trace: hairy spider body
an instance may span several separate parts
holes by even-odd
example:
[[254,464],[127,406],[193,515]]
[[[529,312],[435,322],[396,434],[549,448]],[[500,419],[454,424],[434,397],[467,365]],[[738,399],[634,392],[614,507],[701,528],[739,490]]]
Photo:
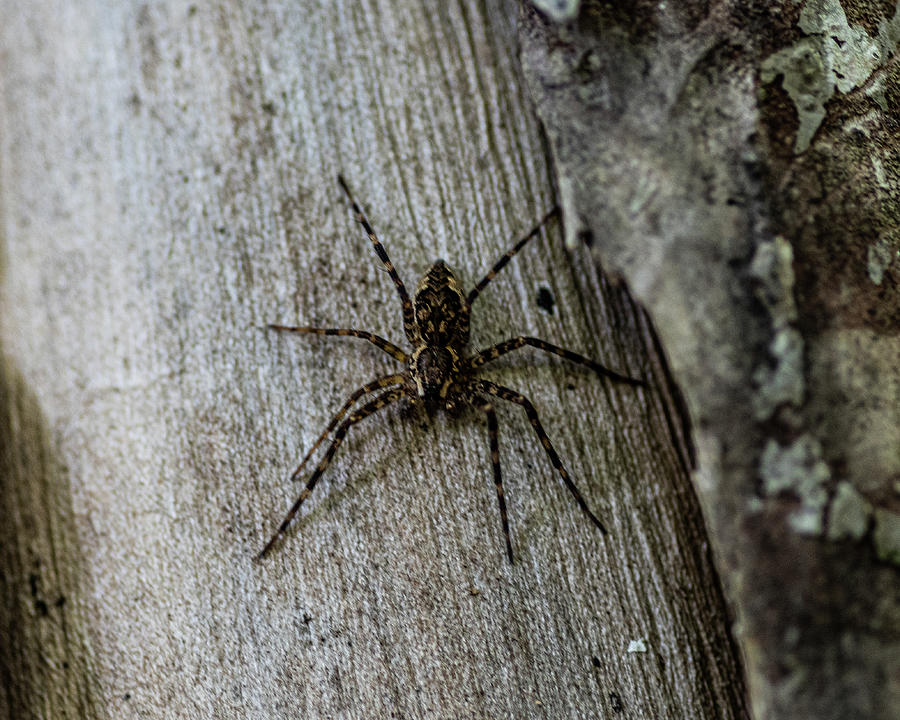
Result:
[[[436,261],[424,276],[411,300],[404,284],[342,177],[338,175],[338,181],[397,289],[401,302],[405,335],[414,349],[409,353],[385,339],[364,330],[268,325],[272,329],[285,332],[358,337],[367,340],[405,365],[403,371],[376,379],[355,391],[332,419],[291,476],[297,480],[316,449],[334,432],[331,443],[297,499],[276,531],[257,557],[265,556],[288,527],[330,462],[350,427],[390,404],[404,398],[414,405],[423,405],[429,414],[441,410],[453,412],[466,405],[475,407],[486,414],[494,480],[509,562],[514,561],[499,461],[498,424],[491,397],[518,404],[524,411],[553,466],[581,509],[602,533],[607,529],[588,507],[583,497],[568,475],[540,422],[537,412],[531,402],[518,392],[477,377],[478,368],[508,352],[528,345],[592,369],[602,377],[633,385],[645,385],[642,381],[611,370],[585,357],[536,338],[521,336],[508,340],[466,358],[463,353],[469,340],[470,308],[475,298],[507,263],[558,211],[554,208],[503,256],[467,295],[444,260]],[[346,415],[360,399],[380,389],[383,393]]]
[[467,300],[456,277],[443,260],[438,260],[422,279],[414,298],[415,336],[420,344],[410,357],[408,371],[410,377],[408,397],[413,404],[423,401],[429,414],[440,408],[451,411],[458,407],[459,386],[465,370],[460,366],[460,354],[468,342],[470,310]]

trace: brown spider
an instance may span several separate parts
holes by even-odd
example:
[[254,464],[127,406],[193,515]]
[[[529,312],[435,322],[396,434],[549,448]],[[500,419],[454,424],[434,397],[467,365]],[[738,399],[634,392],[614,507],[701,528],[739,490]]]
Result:
[[[297,480],[316,449],[337,428],[331,443],[300,495],[258,557],[264,557],[287,528],[327,467],[350,427],[395,401],[405,398],[414,405],[423,405],[430,414],[441,408],[452,413],[464,405],[474,406],[486,413],[495,485],[509,562],[514,561],[499,462],[498,425],[495,411],[487,395],[517,404],[523,408],[552,464],[579,506],[598,529],[605,535],[608,531],[588,507],[583,497],[568,475],[542,426],[532,402],[518,392],[476,377],[478,368],[508,352],[528,345],[585,366],[612,380],[633,385],[646,385],[643,381],[613,371],[585,357],[536,338],[521,336],[507,340],[467,358],[462,354],[469,340],[470,307],[481,291],[509,261],[559,210],[554,208],[503,256],[468,294],[464,294],[456,277],[443,260],[438,260],[423,277],[413,301],[343,177],[339,175],[337,179],[398,291],[401,302],[405,335],[413,349],[409,355],[396,345],[372,333],[363,330],[282,326],[270,324],[269,329],[286,332],[359,337],[370,342],[405,365],[403,371],[376,379],[353,392],[313,445],[290,478]],[[348,411],[362,397],[382,388],[390,388],[353,412],[341,422]]]

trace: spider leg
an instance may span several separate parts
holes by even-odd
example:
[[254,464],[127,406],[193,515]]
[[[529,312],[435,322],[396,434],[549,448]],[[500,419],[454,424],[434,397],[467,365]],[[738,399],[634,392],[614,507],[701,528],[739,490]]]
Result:
[[589,509],[583,497],[568,475],[540,422],[537,412],[532,403],[523,395],[515,391],[488,381],[477,380],[470,383],[473,391],[495,396],[521,406],[524,410],[551,462],[580,507],[598,529],[606,536],[607,531],[604,525]]
[[338,336],[351,336],[365,339],[377,347],[401,362],[407,363],[408,358],[402,349],[385,339],[370,332],[361,330],[351,329],[325,328],[299,327],[286,326],[275,324],[268,324],[268,328],[276,331],[298,333]]
[[472,398],[473,404],[485,412],[487,419],[493,473],[503,530],[505,537],[508,557],[511,564],[513,563],[513,557],[507,511],[502,483],[499,456],[498,425],[496,413],[490,402],[476,396]]
[[287,514],[277,530],[257,557],[258,560],[262,559],[271,549],[277,540],[287,528],[327,467],[350,427],[405,395],[402,389],[392,389],[378,396],[362,407],[351,414],[349,418],[343,421],[337,430],[331,444],[296,501]]
[[559,209],[557,206],[551,209],[529,233],[521,239],[495,263],[491,269],[476,285],[469,293],[467,299],[468,304],[471,305],[479,294],[510,260],[515,255],[526,245],[528,241],[537,236],[542,227],[553,217],[558,213]]
[[468,360],[469,367],[473,370],[496,359],[504,354],[527,345],[558,355],[572,362],[586,366],[600,375],[609,378],[614,381],[633,385],[646,386],[645,381],[630,377],[609,369],[588,358],[537,338],[532,337],[520,336],[505,341],[482,351]]
[[356,215],[356,219],[363,227],[373,245],[376,253],[384,265],[397,289],[401,301],[404,329],[406,335],[410,342],[414,342],[415,336],[415,326],[413,306],[408,292],[386,252],[368,221],[366,216],[356,201],[342,175],[338,174],[337,180],[347,196]]
[[394,374],[379,378],[365,385],[353,392],[344,404],[331,420],[326,428],[315,442],[291,476],[291,482],[299,479],[306,464],[320,445],[342,419],[351,406],[361,397],[374,391],[383,388],[402,384],[407,376],[403,374]]

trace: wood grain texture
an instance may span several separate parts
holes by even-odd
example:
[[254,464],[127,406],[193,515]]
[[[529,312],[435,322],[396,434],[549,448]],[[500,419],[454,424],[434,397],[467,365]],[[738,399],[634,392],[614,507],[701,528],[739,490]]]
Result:
[[[558,225],[523,251],[479,297],[473,311],[473,347],[484,347],[518,333],[538,336],[652,381],[653,390],[615,386],[525,348],[485,374],[530,396],[573,479],[611,531],[605,538],[588,522],[559,481],[519,407],[498,406],[501,456],[516,565],[507,563],[482,412],[455,419],[389,411],[355,427],[285,539],[262,564],[252,561],[299,491],[286,478],[350,391],[395,367],[389,357],[355,338],[279,336],[261,329],[266,322],[365,328],[400,344],[403,334],[397,295],[334,180],[344,173],[408,286],[441,256],[471,285],[554,204],[550,167],[516,66],[515,6],[471,3],[171,3],[3,6],[0,124],[2,423],[2,623],[0,712],[9,717],[400,718],[743,717],[743,688],[724,607],[665,389],[646,323],[622,290],[609,287],[587,256],[565,254]],[[549,314],[536,303],[539,288],[548,288],[557,303]]]

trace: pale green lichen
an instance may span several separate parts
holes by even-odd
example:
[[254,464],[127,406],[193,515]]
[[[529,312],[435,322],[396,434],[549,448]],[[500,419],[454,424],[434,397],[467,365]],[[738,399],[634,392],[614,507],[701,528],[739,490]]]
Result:
[[890,190],[891,186],[884,168],[884,165],[881,159],[878,155],[871,155],[870,160],[874,170],[874,179],[877,185],[883,189]]
[[777,235],[774,240],[760,243],[750,266],[750,274],[756,280],[755,295],[769,312],[775,335],[769,347],[770,356],[774,363],[761,365],[756,368],[753,377],[757,390],[753,397],[754,416],[759,421],[765,420],[774,414],[779,406],[786,404],[802,405],[805,386],[803,372],[803,355],[804,347],[802,335],[789,325],[798,317],[793,294],[794,279],[792,246],[782,237]]
[[881,284],[884,273],[896,257],[900,262],[900,234],[891,233],[890,235],[883,235],[876,242],[869,246],[867,254],[867,272],[870,280],[877,285]]
[[799,124],[794,151],[799,154],[807,149],[815,133],[825,116],[825,104],[836,90],[846,93],[863,84],[872,74],[896,50],[900,36],[900,8],[891,21],[880,23],[878,37],[872,38],[862,27],[850,25],[839,0],[807,0],[802,8],[798,24],[806,35],[792,46],[784,48],[765,59],[760,66],[762,83],[769,83],[782,76],[782,86],[789,94],[797,109]]
[[562,22],[574,19],[578,13],[580,5],[580,0],[532,0],[532,4],[553,20],[558,22]]
[[900,515],[883,509],[875,509],[875,526],[873,537],[876,553],[880,560],[900,565]]
[[849,482],[843,481],[838,483],[829,509],[828,538],[834,541],[845,539],[859,540],[867,531],[872,514],[872,506]]
[[787,492],[793,494],[800,502],[800,507],[792,512],[788,521],[794,530],[803,534],[821,534],[823,510],[828,500],[828,496],[825,485],[830,478],[830,471],[822,456],[822,449],[818,440],[810,435],[804,435],[788,446],[782,446],[774,439],[769,440],[762,454],[759,471],[765,493],[769,496]]
[[761,421],[771,417],[780,405],[791,404],[798,407],[802,404],[805,386],[803,374],[803,338],[795,328],[786,327],[777,332],[769,347],[769,352],[775,363],[773,367],[762,365],[756,368],[753,377],[757,390],[753,397],[754,418]]
[[769,312],[775,329],[779,329],[796,320],[797,311],[793,295],[793,288],[795,280],[793,268],[793,253],[791,244],[781,236],[776,236],[773,241],[761,242],[757,248],[749,268],[751,276],[757,281],[755,292],[756,296]]

